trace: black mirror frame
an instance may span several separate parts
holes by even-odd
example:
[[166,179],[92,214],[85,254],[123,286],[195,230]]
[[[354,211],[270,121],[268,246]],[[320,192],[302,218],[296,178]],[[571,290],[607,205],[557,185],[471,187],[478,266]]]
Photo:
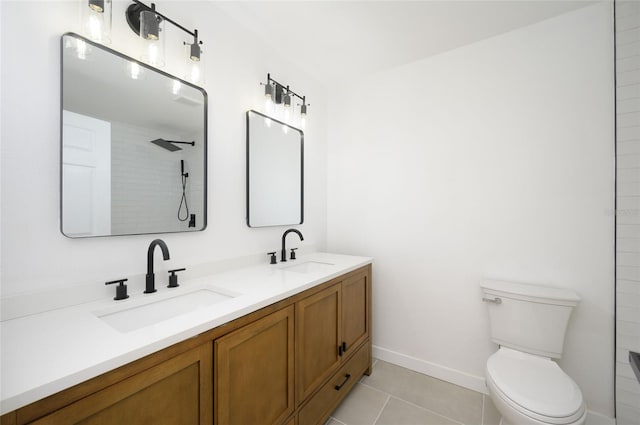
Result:
[[[304,132],[300,129],[294,127],[281,121],[269,116],[255,110],[248,110],[246,113],[246,222],[248,227],[253,228],[272,227],[296,225],[303,224],[304,220]],[[259,226],[252,226],[250,222],[250,160],[249,156],[250,148],[250,114],[253,113],[257,115],[300,132],[300,165],[301,169],[300,192],[300,223],[288,223]]]
[[[138,235],[180,233],[194,233],[206,230],[208,224],[207,220],[208,214],[208,95],[205,89],[189,82],[160,70],[101,44],[92,41],[74,32],[65,32],[60,39],[60,113],[59,117],[60,127],[59,141],[60,139],[59,154],[59,209],[60,213],[59,218],[59,227],[61,234],[70,239],[82,239],[100,237],[133,236]],[[79,237],[72,237],[65,234],[63,230],[63,147],[63,124],[64,89],[63,85],[64,77],[64,39],[66,35],[83,41],[93,47],[98,48],[125,60],[136,63],[142,67],[166,77],[180,81],[184,85],[191,87],[201,92],[204,100],[203,107],[203,121],[204,125],[203,132],[203,155],[204,159],[203,174],[203,224],[201,229],[190,231],[162,231],[150,233],[136,233],[100,235],[95,235]]]

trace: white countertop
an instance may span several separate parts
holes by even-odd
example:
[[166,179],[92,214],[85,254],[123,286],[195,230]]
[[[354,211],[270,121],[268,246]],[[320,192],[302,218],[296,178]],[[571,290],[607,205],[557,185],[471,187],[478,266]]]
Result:
[[[131,293],[127,300],[115,301],[108,299],[59,309],[0,322],[1,351],[0,386],[0,414],[4,414],[116,368],[245,315],[372,262],[371,258],[322,253],[312,253],[278,265],[260,265],[241,268],[181,282],[179,288],[169,289],[162,284],[156,283],[157,292],[153,294]],[[98,317],[111,309],[125,309],[192,292],[205,287],[234,297],[208,307],[198,309],[130,332],[120,332]],[[317,271],[302,273],[283,269],[306,262],[319,262],[331,264]]]

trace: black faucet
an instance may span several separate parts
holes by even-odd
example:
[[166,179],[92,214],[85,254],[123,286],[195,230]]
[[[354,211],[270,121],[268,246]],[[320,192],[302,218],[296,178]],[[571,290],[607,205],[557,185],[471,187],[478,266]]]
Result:
[[292,232],[296,233],[299,237],[301,241],[305,240],[301,232],[296,229],[291,228],[287,230],[283,233],[282,240],[281,262],[287,262],[286,255],[285,240],[287,235]]
[[148,250],[147,265],[146,284],[146,288],[144,293],[152,293],[156,292],[155,285],[154,262],[154,258],[153,256],[155,247],[157,246],[161,247],[163,258],[165,261],[170,259],[169,251],[167,246],[165,242],[160,239],[154,239],[150,244]]

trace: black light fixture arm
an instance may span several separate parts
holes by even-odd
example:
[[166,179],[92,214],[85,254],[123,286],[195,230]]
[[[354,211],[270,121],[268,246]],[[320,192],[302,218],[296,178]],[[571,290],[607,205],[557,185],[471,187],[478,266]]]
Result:
[[198,30],[191,31],[179,24],[173,20],[162,14],[155,9],[155,4],[151,2],[151,7],[146,5],[142,2],[138,0],[132,0],[135,4],[130,6],[127,10],[127,16],[129,24],[135,32],[139,32],[139,20],[137,23],[138,28],[136,29],[133,25],[131,21],[131,14],[138,13],[143,10],[153,11],[154,13],[183,31],[192,36],[193,36],[196,41],[202,44],[202,41],[198,41]]
[[296,93],[292,90],[291,90],[287,84],[285,87],[285,85],[281,83],[270,77],[270,73],[268,73],[267,76],[267,84],[269,84],[273,83],[275,86],[285,90],[287,94],[293,95],[298,98],[303,102],[303,104],[308,106],[310,106],[306,104],[306,100],[305,96],[302,96]]

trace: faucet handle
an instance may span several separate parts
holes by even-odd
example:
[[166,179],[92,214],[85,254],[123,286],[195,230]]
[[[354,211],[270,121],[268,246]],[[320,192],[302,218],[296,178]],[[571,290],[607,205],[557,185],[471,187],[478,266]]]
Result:
[[296,255],[295,251],[299,248],[291,248],[290,260],[296,260]]
[[178,272],[184,271],[187,269],[185,268],[182,268],[178,269],[171,270],[167,271],[170,273],[169,279],[169,283],[168,288],[174,288],[179,286],[178,281],[178,276],[175,274]]
[[269,255],[270,255],[270,264],[277,264],[276,256],[276,252],[270,252],[266,254]]
[[116,297],[114,297],[114,300],[121,300],[126,299],[129,297],[127,293],[127,287],[128,286],[123,283],[129,280],[125,278],[123,279],[119,279],[111,281],[105,282],[105,285],[115,284],[119,284],[116,288]]

